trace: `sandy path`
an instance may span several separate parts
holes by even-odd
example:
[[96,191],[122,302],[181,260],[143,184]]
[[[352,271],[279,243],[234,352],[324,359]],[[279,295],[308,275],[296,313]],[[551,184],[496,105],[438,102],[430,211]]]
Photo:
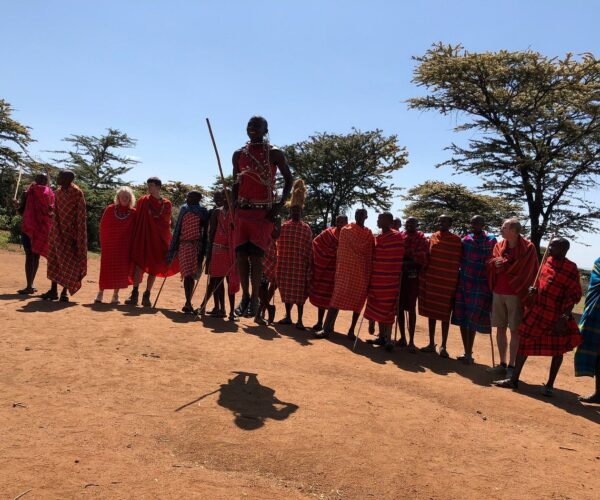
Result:
[[[572,355],[567,356],[557,382],[557,393],[552,400],[539,396],[539,385],[546,377],[549,359],[532,359],[525,368],[521,393],[491,387],[484,367],[491,363],[488,336],[477,337],[475,354],[478,364],[470,367],[432,355],[382,352],[360,342],[355,354],[343,336],[318,341],[290,327],[255,327],[246,319],[233,328],[216,319],[193,323],[177,312],[184,294],[177,278],[168,281],[157,311],[93,305],[99,260],[90,260],[88,280],[69,306],[18,297],[13,292],[22,285],[23,255],[1,251],[0,307],[2,315],[0,373],[0,491],[6,499],[32,488],[25,498],[69,498],[86,496],[108,498],[303,498],[597,498],[600,490],[600,407],[585,407],[576,402],[576,394],[591,392],[592,380],[573,378]],[[459,332],[452,327],[449,348],[452,357],[461,353]],[[417,343],[426,344],[423,321],[418,322]],[[43,263],[36,286],[45,291],[45,268]],[[314,323],[314,308],[307,306],[306,325]],[[341,315],[337,330],[344,331],[349,317]]]

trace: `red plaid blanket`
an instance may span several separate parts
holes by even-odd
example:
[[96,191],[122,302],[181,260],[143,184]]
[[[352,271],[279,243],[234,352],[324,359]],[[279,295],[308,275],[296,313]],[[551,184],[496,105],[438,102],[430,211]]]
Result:
[[289,220],[282,225],[280,235],[277,241],[277,266],[276,271],[278,288],[280,293],[282,302],[289,304],[304,304],[308,296],[310,272],[312,256],[312,231],[309,225],[301,221],[297,222]]

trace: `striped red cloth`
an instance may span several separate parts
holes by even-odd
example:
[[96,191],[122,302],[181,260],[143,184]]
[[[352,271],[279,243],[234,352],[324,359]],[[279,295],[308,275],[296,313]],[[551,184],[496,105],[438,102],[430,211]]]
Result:
[[180,273],[182,278],[189,277],[196,277],[199,270],[198,254],[201,241],[201,234],[202,220],[200,215],[192,212],[188,212],[182,218],[178,252]]
[[567,259],[556,259],[549,257],[543,265],[536,294],[531,307],[527,309],[519,328],[519,353],[530,356],[550,356],[561,355],[572,350],[584,340],[572,315],[567,320],[565,331],[555,333],[554,328],[561,315],[578,303],[582,296],[579,273],[576,264]]
[[150,195],[143,195],[136,203],[137,213],[133,239],[131,259],[143,272],[152,276],[165,277],[179,273],[178,260],[176,256],[169,266],[166,260],[172,238],[171,229],[172,203],[166,198],[157,199]]
[[68,289],[71,294],[75,294],[81,287],[81,282],[87,273],[87,242],[86,209],[83,192],[74,183],[67,188],[61,187],[57,189],[55,198],[54,221],[49,234],[49,245],[47,271],[48,279]]
[[400,279],[402,270],[404,253],[404,237],[394,229],[376,236],[373,264],[364,318],[386,324],[393,324],[396,318]]
[[[492,257],[487,264],[487,273],[490,290],[494,290],[499,272],[505,272],[515,294],[519,296],[522,304],[526,303],[528,292],[528,288],[533,285],[539,264],[537,253],[534,245],[528,240],[520,236],[517,244],[509,254],[508,240],[503,240],[497,243],[494,248]],[[504,259],[504,266],[500,269],[495,266],[494,260],[499,257]]]
[[228,293],[235,294],[239,291],[240,285],[239,271],[237,266],[233,238],[233,218],[225,208],[216,209],[216,225],[211,255],[209,273],[211,277],[222,277],[226,276],[229,278]]
[[406,231],[402,231],[405,245],[402,280],[402,285],[400,290],[399,309],[403,311],[413,310],[416,306],[419,293],[419,273],[422,268],[426,266],[429,255],[429,241],[425,235],[420,231],[410,232]]
[[339,237],[339,231],[335,226],[324,230],[313,240],[312,247],[313,263],[309,299],[312,305],[319,308],[328,308],[334,288],[336,265],[336,260]]
[[277,265],[276,270],[277,282],[282,302],[289,304],[304,304],[308,296],[312,253],[312,231],[309,225],[302,221],[296,222],[288,219],[281,227],[280,235],[277,241]]
[[21,229],[22,233],[26,234],[30,239],[32,252],[47,257],[48,252],[48,242],[49,234],[52,223],[51,213],[54,207],[55,196],[51,188],[43,185],[39,185],[33,182],[25,193],[26,198]]
[[430,256],[426,269],[420,273],[419,296],[418,303],[419,315],[449,323],[458,280],[460,262],[462,246],[460,237],[447,231],[443,232],[439,231],[430,236]]
[[361,312],[367,298],[368,288],[371,273],[375,239],[370,229],[352,223],[341,229],[339,237],[334,289],[330,303],[330,308]]
[[133,228],[135,224],[136,210],[133,208],[128,211],[120,206],[111,203],[105,210],[100,221],[100,235],[101,255],[99,285],[100,290],[127,288],[132,283],[131,274],[131,264],[130,257]]

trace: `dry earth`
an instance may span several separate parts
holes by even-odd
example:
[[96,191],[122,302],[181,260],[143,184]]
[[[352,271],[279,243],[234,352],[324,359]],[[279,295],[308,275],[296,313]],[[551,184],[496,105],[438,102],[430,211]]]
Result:
[[[3,498],[13,498],[30,489],[25,498],[325,498],[598,498],[600,493],[600,407],[579,405],[575,395],[591,392],[592,380],[573,378],[573,355],[566,357],[553,400],[538,395],[550,360],[533,358],[524,369],[522,390],[518,393],[492,387],[484,368],[491,363],[489,336],[479,336],[476,342],[476,365],[470,367],[432,355],[382,352],[360,341],[355,353],[342,335],[318,341],[292,327],[256,327],[247,319],[233,327],[219,320],[192,321],[178,312],[184,294],[178,278],[168,280],[157,310],[93,305],[99,261],[91,258],[85,285],[70,304],[50,303],[14,294],[22,284],[23,255],[2,251],[0,291],[2,321],[0,371],[0,490]],[[452,327],[449,347],[452,357],[461,353],[459,332]],[[418,320],[417,343],[425,344],[425,322]],[[36,284],[43,292],[47,287],[44,262]],[[348,315],[341,315],[337,330],[346,331]],[[314,309],[308,305],[306,324],[314,322]]]

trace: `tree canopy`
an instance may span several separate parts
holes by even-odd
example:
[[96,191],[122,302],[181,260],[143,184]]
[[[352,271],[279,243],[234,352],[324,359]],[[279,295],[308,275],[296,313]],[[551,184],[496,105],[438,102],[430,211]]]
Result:
[[307,186],[307,198],[305,210],[305,219],[318,230],[331,225],[337,216],[346,212],[355,205],[386,210],[390,208],[396,190],[391,183],[392,173],[408,164],[406,148],[399,146],[397,136],[384,136],[381,130],[363,132],[353,128],[350,134],[341,134],[319,133],[302,142],[285,147],[284,151],[295,177],[302,178]]
[[522,215],[520,208],[516,203],[509,201],[502,197],[483,194],[473,192],[462,184],[433,181],[427,181],[408,190],[406,194],[402,197],[407,203],[403,211],[404,217],[416,217],[420,222],[420,229],[426,232],[433,232],[437,230],[437,218],[443,214],[451,216],[453,220],[453,232],[462,236],[468,233],[471,218],[475,215],[483,216],[490,231],[497,233],[504,220],[510,217]]
[[463,47],[440,44],[433,45],[423,56],[413,58],[417,61],[413,82],[427,90],[427,94],[409,100],[409,107],[421,110],[436,110],[445,115],[456,113],[466,120],[455,127],[455,132],[468,131],[472,135],[465,145],[453,143],[448,148],[453,156],[440,165],[451,165],[457,173],[475,174],[483,178],[482,188],[490,192],[504,195],[507,199],[523,204],[527,210],[532,241],[538,249],[543,236],[556,232],[573,238],[580,232],[597,232],[600,210],[593,200],[600,170],[600,61],[590,53],[577,57],[567,54],[563,59],[549,58],[533,51],[515,52],[506,51],[475,53],[464,51]]

